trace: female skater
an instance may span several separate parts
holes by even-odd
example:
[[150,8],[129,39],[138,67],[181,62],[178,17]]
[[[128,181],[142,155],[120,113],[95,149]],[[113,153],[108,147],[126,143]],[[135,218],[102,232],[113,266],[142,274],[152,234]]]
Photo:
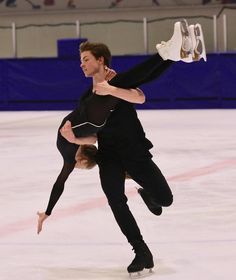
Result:
[[[106,52],[97,56],[95,51],[101,47],[105,49],[103,44],[83,43],[80,48],[81,56],[81,66],[86,76],[93,76],[93,86],[95,93],[91,89],[82,97],[80,109],[77,113],[81,116],[91,116],[95,124],[101,127],[104,123],[100,117],[98,124],[94,121],[100,116],[103,106],[109,104],[109,108],[105,126],[98,133],[98,153],[97,160],[100,171],[101,184],[117,222],[128,241],[133,246],[135,253],[135,258],[127,268],[129,272],[134,272],[154,267],[152,254],[144,241],[134,218],[127,205],[127,199],[124,193],[125,170],[142,188],[142,197],[147,204],[154,204],[160,216],[163,206],[169,206],[172,202],[172,193],[164,177],[159,169],[151,159],[150,149],[153,145],[146,137],[132,104],[144,101],[142,93],[138,90],[123,90],[116,87],[134,88],[159,76],[171,65],[172,61],[182,60],[193,61],[195,54],[204,58],[204,42],[202,36],[197,37],[195,32],[199,26],[193,26],[196,45],[192,46],[187,25],[179,22],[175,24],[174,33],[170,41],[157,46],[160,55],[156,54],[145,62],[135,67],[126,73],[117,75],[107,84],[104,80],[104,65],[108,65],[106,61]],[[42,222],[50,215],[53,208],[63,191],[65,181],[75,166],[75,155],[78,149],[78,138],[74,138],[73,144],[65,140],[63,148],[75,146],[73,157],[66,158],[67,154],[64,148],[64,166],[56,182],[53,187],[46,213],[39,213],[38,233],[42,230]],[[69,120],[74,128],[79,117],[72,112],[69,118],[64,119],[62,126]],[[95,108],[95,102],[90,102],[94,99],[101,103],[99,112],[95,112],[90,108]],[[74,132],[76,136],[83,136],[78,132]],[[86,118],[81,124],[88,122]],[[68,122],[66,126],[71,126]],[[62,137],[59,132],[58,136]]]

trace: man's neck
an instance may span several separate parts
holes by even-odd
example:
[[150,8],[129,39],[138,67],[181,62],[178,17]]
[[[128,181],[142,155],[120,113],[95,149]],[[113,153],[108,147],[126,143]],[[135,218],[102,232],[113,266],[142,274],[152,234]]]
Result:
[[105,79],[105,72],[104,68],[101,68],[100,71],[97,72],[93,77],[93,83],[94,85],[98,83],[103,82]]

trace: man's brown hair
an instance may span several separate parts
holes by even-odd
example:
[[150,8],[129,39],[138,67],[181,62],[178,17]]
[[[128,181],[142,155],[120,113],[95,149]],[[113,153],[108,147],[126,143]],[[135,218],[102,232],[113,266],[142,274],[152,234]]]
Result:
[[101,43],[94,43],[87,41],[80,44],[80,54],[85,51],[90,51],[96,59],[100,59],[98,58],[102,57],[104,58],[104,64],[109,67],[110,66],[111,58],[111,53],[109,49],[105,44]]

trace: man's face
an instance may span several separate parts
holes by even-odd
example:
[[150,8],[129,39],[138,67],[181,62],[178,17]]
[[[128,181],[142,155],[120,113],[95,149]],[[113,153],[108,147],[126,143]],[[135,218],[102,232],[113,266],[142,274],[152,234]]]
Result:
[[98,73],[100,68],[103,63],[102,58],[96,59],[90,51],[83,51],[80,56],[81,60],[81,65],[80,65],[86,77],[92,77],[97,73]]

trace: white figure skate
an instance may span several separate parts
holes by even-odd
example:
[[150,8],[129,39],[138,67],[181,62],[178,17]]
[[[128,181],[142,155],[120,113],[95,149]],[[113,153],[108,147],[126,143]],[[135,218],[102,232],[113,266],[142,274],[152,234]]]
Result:
[[170,40],[166,42],[161,42],[161,44],[157,44],[156,47],[158,52],[163,59],[163,60],[167,60],[168,59],[174,61],[178,61],[186,59],[192,60],[192,42],[191,38],[188,24],[186,20],[181,20],[183,21],[177,22],[175,23],[174,28],[174,32]]
[[197,61],[201,60],[202,57],[205,62],[207,61],[205,44],[204,39],[202,28],[200,24],[198,23],[195,25],[190,25],[189,28],[191,38],[193,47],[192,50],[192,55],[193,61]]

